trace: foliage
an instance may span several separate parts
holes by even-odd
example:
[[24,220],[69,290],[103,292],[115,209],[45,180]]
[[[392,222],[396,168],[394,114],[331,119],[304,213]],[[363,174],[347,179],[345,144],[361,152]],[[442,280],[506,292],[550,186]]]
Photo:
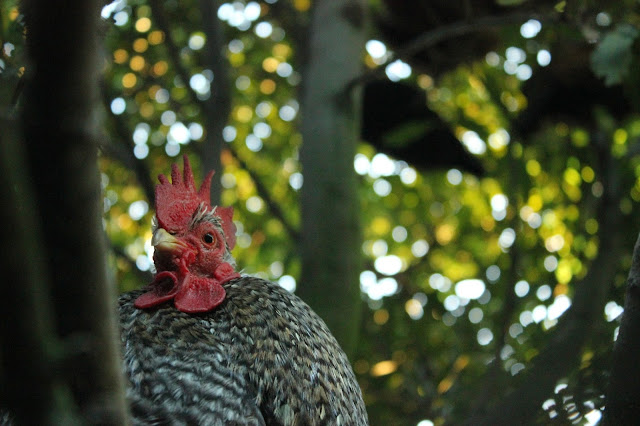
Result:
[[[217,172],[223,187],[222,204],[234,206],[239,227],[237,259],[251,273],[271,271],[268,276],[273,279],[279,278],[285,270],[294,275],[299,268],[299,260],[292,258],[293,245],[280,220],[265,215],[267,208],[263,194],[259,194],[250,173],[257,173],[263,185],[268,188],[270,201],[286,206],[296,203],[297,194],[288,183],[299,178],[296,158],[300,140],[290,128],[299,107],[291,88],[298,84],[299,74],[293,71],[286,77],[279,76],[276,71],[287,67],[292,50],[283,30],[275,27],[271,38],[260,38],[239,30],[231,36],[225,54],[232,65],[231,78],[236,88],[229,125],[224,129],[225,140],[234,145],[236,159],[227,150],[222,157],[225,169]],[[153,174],[166,171],[176,155],[204,137],[202,106],[190,98],[189,85],[200,99],[209,97],[209,83],[213,76],[201,67],[204,35],[200,30],[196,3],[165,3],[165,11],[171,22],[181,22],[173,28],[173,38],[177,46],[167,47],[163,33],[151,27],[141,27],[151,16],[151,8],[147,4],[132,2],[113,14],[116,25],[106,38],[113,53],[113,61],[106,73],[108,84],[107,112],[112,121],[125,121],[124,126],[133,130],[134,154],[146,160]],[[104,175],[109,202],[105,208],[115,237],[121,240],[116,244],[126,247],[128,256],[149,269],[150,222],[153,212],[131,173],[104,157],[103,166],[112,170]],[[179,49],[180,57],[192,74],[190,82],[183,82],[166,56],[169,48]],[[286,221],[296,227],[300,221],[296,209],[283,209]],[[131,205],[136,202],[143,214],[130,215]],[[133,267],[120,257],[119,262],[125,269]],[[120,101],[126,103],[125,112],[115,107]],[[242,168],[237,159],[244,161],[252,172]],[[193,16],[185,16],[184,10],[190,10]],[[260,156],[253,155],[253,151],[260,151]],[[132,138],[129,133],[120,137]]]
[[632,47],[635,39],[638,35],[638,30],[634,27],[627,24],[623,24],[618,26],[604,37],[595,50],[592,56],[592,68],[598,77],[604,77],[606,85],[611,85],[620,84],[629,72],[632,60]]
[[[368,50],[364,58],[367,79],[384,69],[389,78],[401,79],[423,91],[428,107],[442,118],[470,153],[480,159],[487,173],[480,178],[456,169],[417,171],[408,159],[391,159],[363,141],[356,156],[366,268],[360,275],[362,298],[369,308],[363,311],[360,342],[353,363],[363,389],[372,424],[420,424],[457,422],[500,401],[506,390],[517,387],[531,361],[546,346],[589,271],[602,242],[598,212],[612,172],[618,181],[612,205],[625,217],[615,274],[601,284],[609,288],[605,308],[600,310],[576,368],[566,372],[539,411],[539,422],[576,423],[599,417],[607,376],[607,369],[639,215],[640,169],[637,142],[640,135],[640,118],[634,104],[632,64],[638,61],[637,37],[639,14],[634,1],[589,1],[548,3],[529,17],[489,28],[496,36],[479,58],[438,66],[437,59],[424,63],[392,54],[390,41],[383,52]],[[104,9],[106,47],[104,89],[105,144],[100,162],[105,199],[104,224],[113,248],[112,265],[123,291],[139,286],[152,267],[150,239],[153,209],[143,182],[166,170],[180,152],[192,155],[195,165],[206,133],[202,102],[209,98],[216,76],[203,66],[207,42],[196,1],[164,1],[159,11],[143,0],[117,1]],[[217,177],[222,186],[221,204],[235,206],[238,231],[237,261],[247,272],[275,280],[290,289],[303,279],[297,245],[300,222],[298,193],[303,176],[297,156],[300,145],[298,92],[305,63],[304,32],[311,4],[310,0],[267,0],[221,3],[217,14],[225,23],[225,49],[233,90],[231,111],[222,135],[227,143]],[[4,52],[0,64],[3,87],[15,87],[20,63],[19,16],[12,2],[2,4]],[[505,14],[533,2],[477,2]],[[157,25],[157,13],[163,13],[171,24],[171,41]],[[544,90],[558,80],[561,88],[578,87],[576,92],[555,91],[543,99]],[[190,75],[185,82],[172,58],[172,50]],[[445,19],[419,31],[443,32]],[[398,77],[396,60],[410,67],[410,74]],[[136,163],[144,163],[148,173],[135,172]],[[375,13],[385,14],[378,2],[371,2]],[[586,100],[576,97],[577,92],[589,94]],[[7,51],[7,42],[14,46],[16,54]],[[530,121],[526,111],[537,111]]]

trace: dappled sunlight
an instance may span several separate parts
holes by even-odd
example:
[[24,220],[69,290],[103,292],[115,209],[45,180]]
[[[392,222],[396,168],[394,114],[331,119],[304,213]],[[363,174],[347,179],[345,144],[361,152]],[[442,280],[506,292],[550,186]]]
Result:
[[[478,54],[449,68],[447,61],[456,59],[446,43],[463,44],[463,37],[431,45],[427,64],[373,30],[362,46],[363,79],[375,76],[415,87],[424,106],[441,120],[454,139],[442,142],[436,133],[418,139],[412,127],[392,144],[411,146],[412,137],[424,145],[404,158],[362,140],[353,156],[352,172],[358,186],[362,267],[357,284],[363,304],[361,345],[354,357],[354,368],[373,413],[389,416],[411,413],[411,424],[422,426],[441,424],[446,413],[455,413],[457,398],[466,398],[492,361],[509,377],[523,374],[567,315],[600,249],[607,223],[597,211],[608,190],[601,137],[611,141],[612,164],[624,179],[614,208],[623,213],[632,235],[640,198],[640,169],[633,146],[640,137],[640,119],[634,115],[618,116],[605,107],[589,108],[588,120],[555,110],[567,102],[582,106],[563,92],[533,113],[533,124],[520,122],[544,91],[534,84],[541,75],[559,73],[568,60],[554,43],[561,37],[555,21],[532,15],[502,27]],[[218,101],[220,77],[207,61],[208,49],[215,43],[203,31],[196,2],[164,4],[171,29],[163,29],[149,5],[117,1],[104,7],[101,16],[111,24],[105,73],[105,113],[109,134],[129,162],[141,161],[151,177],[166,171],[178,155],[189,153],[196,175],[203,175],[200,160],[204,144],[215,136],[223,141],[222,163],[213,180],[221,188],[221,204],[234,206],[238,240],[234,255],[246,272],[266,277],[291,292],[306,285],[297,246],[301,232],[300,199],[309,182],[300,164],[301,123],[305,113],[300,96],[306,57],[299,36],[313,2],[307,0],[225,1],[214,11],[225,34],[220,47],[229,72],[230,116],[218,127],[222,134],[212,135],[206,109]],[[150,224],[154,211],[134,170],[104,153],[100,160],[104,193],[104,227],[114,246],[122,250],[113,262],[123,289],[141,284],[133,272],[153,272]],[[621,296],[629,259],[620,254],[621,268],[604,284],[612,287],[602,310],[604,341],[613,341],[623,307]],[[584,35],[593,47],[621,18],[610,10],[587,14]],[[481,163],[484,173],[471,173],[464,159],[445,160],[445,150],[456,142],[466,156]],[[590,396],[580,420],[593,424],[601,418],[598,398]],[[589,381],[596,362],[586,358],[575,376]],[[540,410],[557,413],[560,388]],[[596,358],[605,356],[599,343],[588,343]],[[12,43],[2,47],[12,59],[18,50]],[[420,154],[433,162],[424,167],[417,159]],[[469,39],[481,38],[482,32],[471,32]],[[566,385],[572,393],[578,378]]]
[[480,298],[484,293],[486,288],[485,284],[482,280],[474,279],[469,279],[463,280],[455,284],[455,292],[458,297],[464,299],[469,299],[474,300]]

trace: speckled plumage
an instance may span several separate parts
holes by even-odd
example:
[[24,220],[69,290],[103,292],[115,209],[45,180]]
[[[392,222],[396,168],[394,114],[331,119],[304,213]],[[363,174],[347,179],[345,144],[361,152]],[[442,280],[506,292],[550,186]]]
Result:
[[146,290],[123,294],[119,300],[121,334],[125,372],[129,382],[127,392],[134,424],[262,425],[365,425],[367,418],[360,389],[345,355],[323,322],[305,303],[276,284],[258,278],[237,274],[231,251],[235,243],[235,227],[232,220],[233,208],[210,206],[209,194],[210,172],[197,192],[189,161],[185,155],[183,174],[174,163],[171,173],[172,183],[162,174],[156,189],[156,225],[153,231],[155,278]]
[[200,314],[190,314],[178,311],[171,301],[145,311],[135,308],[132,303],[143,291],[136,291],[122,295],[119,300],[120,320],[125,372],[129,381],[127,392],[135,424],[190,424],[213,425],[219,424],[292,425],[364,425],[368,423],[360,389],[345,355],[321,319],[302,300],[275,284],[255,277],[245,276],[223,284],[227,294],[225,301],[211,312]]

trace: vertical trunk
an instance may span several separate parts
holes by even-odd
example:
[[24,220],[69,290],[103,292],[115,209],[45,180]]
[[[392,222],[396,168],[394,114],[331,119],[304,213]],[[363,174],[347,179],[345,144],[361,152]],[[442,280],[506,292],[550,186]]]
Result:
[[0,119],[0,182],[0,196],[5,206],[0,211],[0,232],[4,255],[0,257],[0,267],[3,272],[2,293],[0,300],[0,359],[2,363],[0,370],[0,400],[3,405],[2,410],[9,410],[17,424],[58,424],[73,421],[74,407],[60,374],[55,368],[61,348],[52,325],[53,321],[52,306],[47,297],[50,288],[45,268],[45,252],[38,243],[41,233],[38,219],[35,212],[32,188],[29,184],[20,134],[16,120]]
[[364,41],[365,2],[360,0],[334,0],[314,3],[302,102],[302,131],[304,143],[300,154],[305,182],[302,191],[302,282],[298,292],[325,321],[347,353],[351,354],[356,342],[359,316],[359,275],[361,268],[361,242],[357,185],[353,163],[359,131],[360,96],[357,90],[347,91],[348,83],[361,74],[362,52]]
[[46,268],[50,275],[51,291],[57,333],[64,342],[65,356],[63,363],[71,367],[67,377],[81,414],[88,423],[125,424],[125,409],[115,317],[115,287],[107,281],[104,241],[102,230],[102,202],[97,165],[97,145],[95,141],[95,108],[98,98],[98,56],[97,27],[101,2],[93,0],[54,2],[32,0],[24,2],[27,30],[28,65],[23,114],[23,124],[31,181],[35,188],[35,203],[42,232],[37,242],[47,255]]
[[609,386],[607,392],[604,424],[612,425],[634,424],[637,420],[638,412],[640,412],[640,401],[638,397],[640,393],[640,365],[638,361],[640,357],[640,341],[638,337],[640,333],[640,235],[635,245],[631,269],[628,277],[624,308],[619,334],[614,348]]
[[[216,15],[221,2],[217,0],[200,0],[203,24],[203,29],[206,35],[206,43],[205,66],[213,72],[214,79],[211,85],[211,96],[203,102],[204,110],[204,123],[206,130],[206,137],[201,152],[202,171],[203,175],[210,170],[215,170],[217,174],[215,178],[218,182],[221,175],[221,153],[224,143],[222,136],[222,131],[228,119],[231,103],[231,94],[229,82],[228,64],[223,53],[224,35],[220,20]],[[211,202],[213,206],[220,203],[220,185],[213,183],[211,187]]]

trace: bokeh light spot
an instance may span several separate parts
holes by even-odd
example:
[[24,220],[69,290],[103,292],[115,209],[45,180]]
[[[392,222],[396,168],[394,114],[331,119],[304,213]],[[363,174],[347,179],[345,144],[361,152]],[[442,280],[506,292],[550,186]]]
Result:
[[134,51],[138,53],[142,53],[145,52],[148,48],[149,42],[145,39],[143,38],[139,38],[134,41],[132,46]]
[[136,21],[135,26],[136,31],[143,33],[149,31],[151,27],[151,20],[147,17],[142,17]]
[[522,37],[529,39],[534,37],[542,30],[542,25],[539,21],[534,19],[530,19],[521,26],[520,31]]
[[469,151],[470,153],[478,155],[486,153],[486,144],[479,136],[475,131],[465,131],[462,135],[462,142]]
[[522,280],[520,281],[519,281],[515,284],[514,289],[515,294],[519,297],[523,297],[527,295],[529,293],[530,287],[527,281]]
[[411,76],[412,70],[410,65],[400,60],[396,60],[387,66],[385,70],[387,76],[390,80],[395,81],[399,81],[407,78]]
[[493,334],[491,330],[487,328],[481,328],[477,333],[477,340],[480,345],[485,346],[489,344],[493,339]]
[[268,22],[260,22],[255,26],[254,30],[257,36],[262,38],[266,38],[270,36],[272,34],[273,30],[273,29],[272,25]]
[[205,40],[205,36],[203,33],[197,32],[199,33],[195,33],[189,38],[188,45],[192,50],[199,50],[203,48],[205,44],[206,38]]
[[429,249],[429,245],[427,241],[423,239],[419,239],[412,244],[411,249],[412,254],[417,258],[423,257],[428,253]]
[[551,53],[548,51],[543,49],[543,50],[538,51],[536,58],[537,61],[540,66],[544,67],[550,64],[551,60]]
[[421,303],[417,300],[413,298],[410,299],[405,302],[405,310],[411,319],[417,320],[423,317],[424,313],[423,307]]
[[115,115],[119,115],[123,113],[125,111],[126,107],[126,103],[124,99],[120,97],[114,99],[113,100],[110,105],[111,110]]
[[126,73],[122,78],[122,84],[124,88],[131,88],[135,86],[137,82],[137,77],[132,73]]
[[486,288],[485,284],[482,280],[476,279],[467,279],[456,283],[455,288],[455,292],[458,297],[472,300],[480,298],[484,292]]
[[150,32],[148,36],[147,37],[148,41],[150,44],[155,45],[161,44],[164,40],[164,32],[163,32],[159,30],[155,30],[155,31]]
[[278,279],[278,284],[283,288],[288,291],[292,293],[295,292],[296,286],[296,282],[295,278],[290,275],[284,275]]
[[265,79],[261,81],[260,86],[260,90],[263,94],[267,95],[271,94],[275,91],[276,87],[276,82],[270,79]]

